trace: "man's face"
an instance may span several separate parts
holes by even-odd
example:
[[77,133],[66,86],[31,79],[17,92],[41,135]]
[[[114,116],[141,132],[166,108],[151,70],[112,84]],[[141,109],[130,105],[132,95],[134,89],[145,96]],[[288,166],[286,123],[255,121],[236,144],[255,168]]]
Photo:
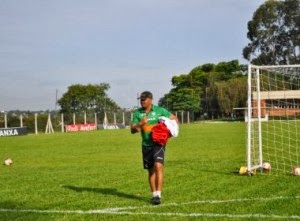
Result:
[[146,108],[152,105],[152,99],[150,98],[142,98],[140,99],[140,103],[142,107],[142,108]]

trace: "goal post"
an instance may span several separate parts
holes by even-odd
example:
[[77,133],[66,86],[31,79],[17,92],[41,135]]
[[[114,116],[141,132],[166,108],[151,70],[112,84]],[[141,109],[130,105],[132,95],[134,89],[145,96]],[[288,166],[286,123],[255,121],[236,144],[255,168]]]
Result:
[[272,168],[270,172],[273,174],[290,174],[293,167],[300,165],[300,74],[300,65],[254,66],[256,65],[248,65],[248,93],[246,114],[247,124],[247,135],[246,152],[247,170],[249,174],[252,170],[262,169],[264,161],[270,163]]

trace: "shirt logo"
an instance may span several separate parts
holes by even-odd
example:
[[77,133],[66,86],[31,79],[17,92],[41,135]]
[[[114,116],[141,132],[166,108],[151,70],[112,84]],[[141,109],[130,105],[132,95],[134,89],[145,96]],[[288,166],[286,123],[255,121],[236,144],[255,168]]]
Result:
[[155,112],[151,112],[151,116],[155,117],[154,116],[157,114]]

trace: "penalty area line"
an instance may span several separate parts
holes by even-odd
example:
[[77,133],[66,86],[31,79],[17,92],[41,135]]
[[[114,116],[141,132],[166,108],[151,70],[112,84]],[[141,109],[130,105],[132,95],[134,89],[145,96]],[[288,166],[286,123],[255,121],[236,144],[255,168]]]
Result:
[[265,214],[230,214],[208,213],[183,213],[161,212],[138,212],[120,211],[98,210],[90,210],[86,211],[82,210],[40,210],[30,209],[26,210],[24,209],[20,210],[14,209],[0,209],[0,212],[26,213],[30,213],[51,214],[99,214],[122,215],[129,215],[136,216],[140,215],[145,216],[157,216],[180,217],[192,217],[221,218],[243,218],[247,219],[252,218],[258,218],[265,219],[263,218],[270,219],[268,218],[277,219],[299,219],[300,221],[300,216],[296,215],[275,215],[269,214],[271,215]]
[[240,198],[234,199],[214,200],[200,200],[187,202],[175,203],[177,202],[172,203],[168,203],[162,204],[157,207],[153,207],[153,205],[138,206],[140,207],[134,206],[123,207],[109,208],[103,209],[103,211],[115,212],[120,211],[124,211],[140,209],[155,208],[167,207],[172,206],[172,207],[177,206],[177,207],[182,206],[196,204],[214,204],[231,203],[235,203],[251,201],[268,201],[283,200],[300,199],[300,196],[274,196],[276,197],[258,198]]
[[138,206],[119,207],[111,208],[88,210],[55,210],[25,209],[18,209],[0,208],[0,213],[6,212],[15,213],[29,213],[52,214],[105,214],[126,215],[130,215],[134,216],[141,215],[162,216],[185,217],[211,217],[218,218],[216,217],[237,218],[261,218],[284,219],[300,219],[300,215],[286,215],[264,214],[235,214],[203,213],[187,213],[165,212],[147,212],[131,211],[134,210],[138,210],[150,208],[152,209],[165,207],[172,206],[182,206],[194,204],[210,204],[233,203],[247,201],[262,201],[283,200],[300,199],[300,196],[294,196],[290,197],[286,196],[274,196],[276,197],[262,198],[247,198],[220,200],[201,200],[188,202],[176,203],[168,203],[157,206],[150,205]]

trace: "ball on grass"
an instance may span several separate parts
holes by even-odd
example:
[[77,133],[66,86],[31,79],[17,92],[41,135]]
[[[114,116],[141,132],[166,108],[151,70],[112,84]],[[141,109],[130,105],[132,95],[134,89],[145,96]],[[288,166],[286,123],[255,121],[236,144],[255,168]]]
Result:
[[13,163],[12,159],[9,158],[3,161],[5,162],[3,164],[7,166],[9,166]]
[[269,171],[271,170],[271,164],[267,162],[264,162],[262,166],[263,170],[268,172]]
[[297,167],[293,167],[292,172],[293,175],[298,176],[300,175],[300,166],[295,166]]
[[243,166],[241,166],[239,170],[239,174],[242,175],[246,174],[247,172],[247,167]]

